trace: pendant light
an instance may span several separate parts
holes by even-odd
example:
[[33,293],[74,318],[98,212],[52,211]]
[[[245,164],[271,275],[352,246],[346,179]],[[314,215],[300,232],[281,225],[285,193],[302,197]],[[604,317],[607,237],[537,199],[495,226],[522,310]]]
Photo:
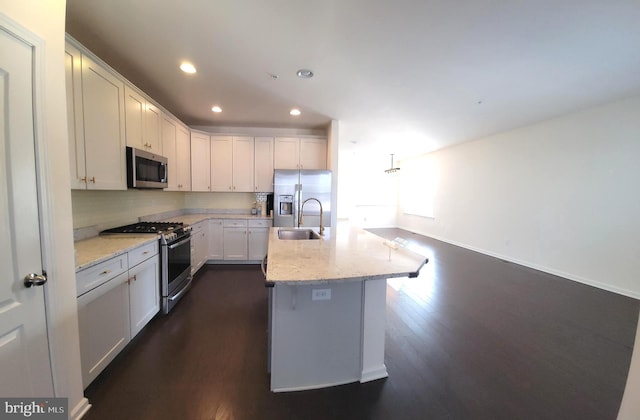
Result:
[[385,170],[385,173],[390,174],[394,173],[399,171],[401,169],[398,167],[394,167],[394,163],[393,160],[394,154],[391,154],[391,164],[390,168]]

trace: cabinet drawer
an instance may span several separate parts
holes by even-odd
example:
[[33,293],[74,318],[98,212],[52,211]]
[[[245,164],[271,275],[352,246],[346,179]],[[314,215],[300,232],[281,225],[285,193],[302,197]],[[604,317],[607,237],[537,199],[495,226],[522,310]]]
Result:
[[158,241],[154,241],[148,244],[143,245],[128,252],[128,259],[129,267],[133,267],[149,258],[158,254]]
[[226,227],[246,227],[247,225],[247,220],[229,219],[228,220],[224,220],[224,222],[223,226]]
[[248,220],[248,227],[271,227],[272,224],[271,220],[259,219],[257,220]]
[[81,271],[76,274],[77,290],[77,296],[80,296],[89,291],[99,286],[109,280],[128,270],[127,254],[123,254]]

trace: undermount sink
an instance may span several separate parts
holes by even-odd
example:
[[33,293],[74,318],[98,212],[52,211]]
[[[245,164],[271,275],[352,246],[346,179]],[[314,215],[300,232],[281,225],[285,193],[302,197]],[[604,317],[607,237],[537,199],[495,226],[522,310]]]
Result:
[[316,240],[320,239],[320,235],[314,231],[310,229],[278,229],[278,238],[282,240]]

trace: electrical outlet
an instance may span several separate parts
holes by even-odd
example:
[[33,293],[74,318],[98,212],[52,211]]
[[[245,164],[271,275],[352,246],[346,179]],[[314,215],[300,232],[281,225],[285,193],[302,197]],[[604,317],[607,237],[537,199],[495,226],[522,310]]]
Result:
[[325,300],[330,300],[331,298],[331,289],[312,289],[312,301]]

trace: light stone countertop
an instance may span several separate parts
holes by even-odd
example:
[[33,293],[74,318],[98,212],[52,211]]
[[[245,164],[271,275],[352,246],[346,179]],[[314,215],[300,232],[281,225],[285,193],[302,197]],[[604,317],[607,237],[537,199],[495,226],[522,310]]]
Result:
[[147,234],[138,236],[130,235],[121,235],[99,236],[75,242],[74,246],[76,253],[76,272],[93,266],[116,256],[120,255],[140,246],[154,241],[158,241],[158,235]]
[[[124,234],[120,235],[97,236],[75,242],[74,246],[76,253],[76,266],[75,271],[77,272],[100,263],[111,258],[122,254],[144,244],[158,239],[157,235],[138,235]],[[272,220],[272,218],[267,216],[256,216],[249,214],[230,214],[208,213],[199,213],[174,216],[163,220],[167,221],[182,222],[189,225],[195,224],[208,219],[229,219],[252,220]]]
[[422,266],[429,261],[426,257],[409,250],[394,242],[386,240],[363,229],[340,223],[334,228],[326,228],[324,237],[317,240],[280,240],[277,235],[278,227],[270,228],[266,281],[267,285],[283,284],[299,284],[303,282],[324,283],[338,281],[359,281],[369,279],[416,276]]
[[249,214],[239,214],[205,213],[200,213],[198,214],[187,214],[176,216],[170,217],[166,219],[163,219],[163,221],[170,222],[182,222],[189,225],[192,225],[208,219],[226,219],[249,220],[272,220],[272,218],[268,216],[257,216]]

